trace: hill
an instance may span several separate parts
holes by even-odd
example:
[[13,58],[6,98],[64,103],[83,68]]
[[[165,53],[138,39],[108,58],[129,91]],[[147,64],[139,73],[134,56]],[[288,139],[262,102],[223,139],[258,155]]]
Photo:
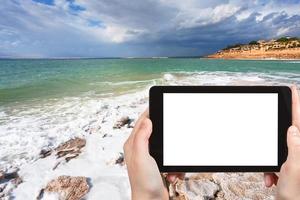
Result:
[[294,37],[282,37],[278,39],[273,39],[268,41],[262,40],[249,42],[249,44],[237,44],[228,46],[212,55],[208,55],[207,58],[224,59],[300,59],[300,38]]

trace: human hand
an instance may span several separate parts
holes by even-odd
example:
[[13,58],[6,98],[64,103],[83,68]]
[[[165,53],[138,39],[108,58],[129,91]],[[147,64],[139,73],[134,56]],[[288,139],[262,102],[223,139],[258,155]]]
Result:
[[[124,146],[125,161],[127,166],[127,169],[131,187],[132,200],[141,200],[139,199],[148,200],[160,199],[159,200],[169,199],[168,191],[160,173],[157,165],[155,161],[151,156],[148,149],[149,139],[151,135],[152,131],[152,123],[149,117],[149,113],[147,109],[140,117],[137,122],[131,134],[125,143]],[[168,174],[166,178],[170,183],[175,182],[177,178],[181,178],[185,175],[181,173],[174,173],[172,174]]]
[[287,138],[288,152],[288,156],[286,162],[282,166],[279,174],[271,173],[265,173],[264,177],[265,185],[270,188],[273,184],[277,186],[277,193],[276,198],[279,200],[293,200],[300,199],[300,131],[299,133],[300,125],[300,102],[298,94],[297,87],[293,85],[292,90],[292,126],[288,129]]

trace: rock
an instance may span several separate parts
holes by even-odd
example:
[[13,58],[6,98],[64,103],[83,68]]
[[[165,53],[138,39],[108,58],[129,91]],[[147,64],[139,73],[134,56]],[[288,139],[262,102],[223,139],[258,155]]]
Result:
[[[86,144],[86,140],[82,138],[75,138],[70,140],[58,146],[55,150],[57,159],[62,158],[67,162],[68,162],[72,159],[78,157],[81,152],[81,150]],[[54,171],[61,163],[61,161],[57,162],[53,168]]]
[[263,173],[199,173],[191,174],[187,173],[185,180],[177,180],[176,185],[170,185],[169,192],[172,200],[206,200],[210,199],[219,200],[248,200],[252,199],[259,200],[273,200],[275,195],[275,187],[269,188],[271,189],[265,187],[263,181]]
[[215,183],[211,181],[207,180],[196,180],[191,179],[183,181],[180,180],[176,183],[175,190],[178,196],[173,199],[179,200],[177,199],[184,199],[188,200],[192,199],[199,200],[213,199],[217,193],[220,189],[220,187]]
[[135,125],[135,121],[133,120],[129,120],[131,121],[127,124],[127,128],[134,128]]
[[0,172],[0,199],[10,199],[9,196],[13,190],[14,189],[21,183],[22,183],[22,179],[19,177],[18,172],[19,169],[17,168],[13,168],[6,171],[7,172],[1,171]]
[[[213,181],[213,173],[195,173],[191,174],[188,178],[190,179],[197,180],[201,179],[199,180],[208,180]],[[187,174],[186,176],[188,176]]]
[[114,124],[113,128],[115,129],[119,129],[127,124],[129,124],[131,120],[130,119],[128,116],[125,116],[121,118]]
[[58,158],[70,155],[72,158],[75,155],[79,155],[80,152],[81,154],[81,150],[86,144],[86,140],[81,138],[74,138],[62,144],[55,149],[57,153],[56,154],[57,158]]
[[102,138],[111,137],[112,137],[112,135],[105,133],[102,137]]
[[107,162],[105,163],[110,166],[117,165],[123,166],[125,165],[124,154],[120,152],[117,158],[114,158],[110,160]]
[[115,164],[118,164],[122,166],[125,164],[124,161],[124,154],[123,153],[119,153],[119,157],[115,160]]
[[10,169],[5,172],[4,171],[0,171],[0,180],[5,180],[3,179],[9,180],[17,178],[19,178],[18,171],[20,169],[16,168],[12,168],[14,169]]
[[245,199],[266,200],[273,199],[275,195],[275,191],[274,187],[269,189],[264,186],[263,178],[263,174],[261,173],[217,173],[213,175],[214,180],[218,183],[222,189],[224,196],[223,200],[224,199]]
[[41,189],[37,199],[42,199],[46,192],[47,193],[54,193],[58,195],[60,200],[79,200],[83,198],[88,192],[89,191],[89,187],[88,182],[86,177],[79,177],[63,176],[59,176],[58,178],[53,180],[49,182],[45,188]]
[[13,171],[15,172],[12,172],[4,174],[4,178],[9,180],[12,179],[18,178],[19,176],[17,172],[18,171]]
[[41,150],[39,156],[40,154],[40,158],[45,158],[51,155],[52,151],[52,149],[48,148],[43,149]]
[[4,171],[0,171],[0,181],[4,179],[5,178]]

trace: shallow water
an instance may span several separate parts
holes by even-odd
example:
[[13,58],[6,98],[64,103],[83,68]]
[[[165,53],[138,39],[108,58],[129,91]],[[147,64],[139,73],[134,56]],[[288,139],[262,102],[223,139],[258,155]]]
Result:
[[204,73],[219,72],[214,75],[225,75],[230,71],[232,76],[239,76],[241,72],[250,74],[257,77],[264,76],[268,76],[282,80],[285,79],[288,83],[293,82],[298,82],[300,74],[300,63],[297,61],[255,61],[233,60],[219,60],[199,59],[196,58],[192,59],[92,59],[70,60],[0,60],[0,105],[19,102],[20,103],[56,98],[69,97],[75,97],[83,95],[94,96],[103,96],[116,95],[126,93],[130,90],[139,89],[148,85],[160,83],[163,74],[170,73],[170,74],[177,73],[184,75],[192,72],[206,74]]
[[167,85],[286,85],[294,83],[300,85],[300,63],[296,61],[259,61],[191,59],[83,59],[81,60],[0,60],[0,168],[6,168],[12,166],[17,166],[36,159],[41,148],[48,147],[54,147],[72,137],[86,135],[86,127],[96,127],[102,123],[103,116],[112,115],[120,106],[131,115],[133,104],[147,97],[149,87],[160,84]]

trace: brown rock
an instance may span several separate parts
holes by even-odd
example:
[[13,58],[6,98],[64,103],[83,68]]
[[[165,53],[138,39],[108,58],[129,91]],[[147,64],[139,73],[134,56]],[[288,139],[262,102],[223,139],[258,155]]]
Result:
[[4,172],[2,171],[0,171],[0,181],[4,179],[5,175],[4,177]]
[[[57,158],[64,158],[65,161],[68,162],[72,159],[78,157],[78,156],[81,152],[81,150],[86,144],[86,140],[81,138],[74,138],[62,144],[55,149]],[[60,160],[58,163],[57,162],[53,168],[53,170],[54,170],[58,167],[61,162]]]
[[131,121],[129,117],[127,116],[125,116],[121,118],[114,124],[113,128],[115,129],[119,129],[127,124],[129,124]]
[[299,47],[297,48],[290,49],[272,50],[254,50],[244,51],[240,50],[226,51],[222,51],[212,55],[207,56],[208,58],[221,59],[300,59],[300,49]]
[[217,192],[220,190],[219,186],[215,183],[211,181],[207,180],[199,180],[201,179],[196,180],[190,179],[188,179],[184,181],[180,180],[179,179],[175,185],[175,196],[172,198],[175,200],[190,200],[195,199],[199,200],[212,199],[216,196]]
[[213,175],[214,181],[215,181],[220,185],[222,190],[224,194],[224,198],[227,199],[247,199],[264,200],[271,199],[274,197],[275,193],[275,189],[273,188],[269,189],[264,186],[262,173],[217,173]]
[[183,181],[179,179],[175,185],[170,185],[169,190],[170,195],[172,200],[204,200],[208,199],[223,200],[237,200],[244,199],[263,200],[267,200],[274,199],[275,193],[275,188],[268,189],[264,186],[262,173],[197,173],[193,174],[189,174]]
[[88,192],[89,190],[89,186],[86,177],[79,177],[63,176],[59,176],[58,178],[53,180],[49,182],[45,188],[41,189],[40,193],[37,198],[38,199],[42,199],[45,192],[46,193],[56,193],[59,195],[59,199],[64,200],[79,200],[83,198]]
[[194,173],[196,174],[192,174],[189,178],[190,179],[197,180],[201,179],[202,180],[213,180],[213,173]]
[[56,150],[56,154],[57,158],[66,157],[66,158],[71,157],[73,158],[78,156],[81,152],[81,150],[86,144],[86,140],[81,138],[74,138],[62,144],[55,149]]

